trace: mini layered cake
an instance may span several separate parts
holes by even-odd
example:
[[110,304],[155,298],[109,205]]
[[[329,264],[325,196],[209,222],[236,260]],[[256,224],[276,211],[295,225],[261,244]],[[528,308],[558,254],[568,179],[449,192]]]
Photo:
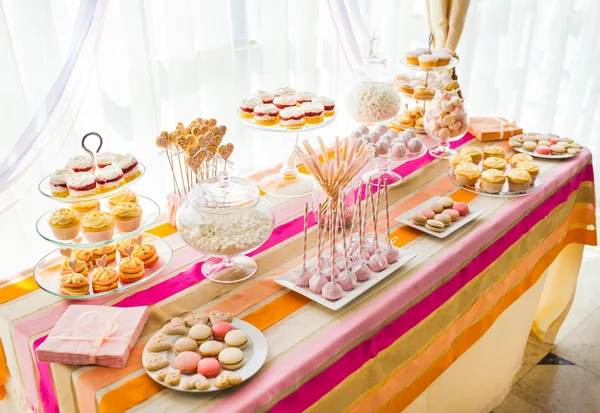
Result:
[[314,103],[320,104],[323,106],[324,110],[324,116],[327,117],[333,116],[335,113],[335,101],[329,98],[322,96],[320,97],[316,97],[311,100]]
[[264,104],[272,104],[275,97],[276,96],[272,93],[267,91],[266,91],[261,90],[257,91],[253,97],[254,98],[259,100]]
[[324,107],[321,103],[307,102],[301,105],[300,108],[304,113],[305,117],[305,122],[308,124],[316,124],[320,123],[324,121],[324,117],[323,115],[324,111]]
[[76,156],[68,159],[65,167],[72,169],[75,173],[85,172],[89,172],[93,170],[93,166],[92,159],[87,155]]
[[131,154],[127,153],[128,154],[120,155],[114,165],[120,168],[123,174],[123,177],[126,182],[129,182],[134,179],[138,177],[141,173],[137,159]]
[[289,107],[284,109],[280,113],[280,122],[281,126],[292,129],[302,127],[305,123],[305,116],[304,112],[300,109],[296,107]]
[[96,171],[95,176],[98,189],[99,192],[104,192],[109,191],[118,187],[125,183],[124,178],[124,174],[122,170],[118,167],[114,165],[108,165],[103,168]]
[[98,153],[96,156],[96,162],[97,166],[101,169],[113,164],[118,158],[119,155],[115,153],[107,152],[101,152],[103,153]]
[[305,102],[310,102],[315,96],[314,92],[310,92],[304,91],[306,92],[297,92],[295,96],[297,101],[297,104],[300,105]]
[[297,102],[296,97],[293,95],[281,95],[283,96],[278,96],[273,100],[273,104],[280,110],[290,107],[295,107]]
[[95,176],[91,173],[87,172],[77,173],[70,176],[67,181],[67,185],[69,190],[70,195],[74,197],[81,197],[89,195],[96,193],[97,188],[96,180]]
[[76,173],[71,168],[62,168],[64,169],[59,169],[50,175],[50,179],[49,183],[51,192],[53,196],[58,197],[67,197],[69,194],[69,190],[67,184],[68,179]]
[[239,110],[239,115],[244,118],[253,118],[254,116],[254,108],[259,105],[263,104],[262,100],[255,98],[251,98],[253,99],[245,99],[241,102]]
[[296,94],[296,90],[294,88],[288,87],[280,87],[275,90],[275,96],[293,96]]
[[279,111],[275,105],[271,104],[263,104],[255,107],[254,112],[254,118],[257,124],[265,126],[270,126],[278,124],[280,119],[279,116]]

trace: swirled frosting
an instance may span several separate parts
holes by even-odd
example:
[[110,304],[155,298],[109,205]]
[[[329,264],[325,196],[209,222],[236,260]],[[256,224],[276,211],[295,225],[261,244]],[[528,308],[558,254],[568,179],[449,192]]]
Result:
[[120,218],[127,219],[131,219],[139,217],[142,213],[142,209],[138,204],[131,202],[121,202],[115,206],[112,210],[113,216]]
[[459,165],[461,163],[467,163],[472,162],[472,158],[469,155],[463,154],[458,153],[450,157],[449,161],[450,165],[455,166]]
[[456,167],[455,172],[456,174],[468,177],[469,179],[473,179],[477,178],[481,175],[481,171],[479,170],[478,166],[472,163],[461,163]]
[[539,174],[540,170],[538,164],[534,162],[521,162],[517,164],[517,169],[522,169],[533,175],[538,174]]
[[131,190],[130,189],[126,189],[109,198],[108,203],[113,206],[115,206],[120,203],[123,202],[137,202],[138,198],[135,193]]
[[533,157],[527,154],[519,153],[514,155],[513,155],[510,160],[512,164],[516,165],[517,164],[524,162],[531,162],[533,161]]
[[462,148],[460,153],[471,157],[475,156],[480,156],[482,155],[482,151],[480,148],[472,146],[469,146]]
[[104,268],[100,268],[94,273],[93,277],[93,281],[99,281],[101,282],[110,280],[117,276],[117,273],[115,269],[111,267],[108,267]]
[[506,178],[506,177],[503,172],[500,171],[496,169],[489,169],[484,171],[483,171],[481,175],[481,179],[487,182],[492,183],[501,183],[505,182]]
[[136,257],[133,257],[129,258],[129,257],[121,260],[119,265],[121,269],[127,270],[138,269],[143,268],[143,261]]
[[501,147],[497,145],[492,145],[484,148],[483,151],[486,155],[500,157],[498,156],[504,157],[505,153],[504,149]]
[[506,168],[507,164],[506,160],[504,158],[498,157],[492,157],[485,159],[483,163],[484,167],[490,169],[497,169],[501,170]]
[[88,282],[87,277],[79,273],[74,272],[70,272],[61,276],[61,283],[66,284],[84,284]]
[[532,180],[530,174],[526,170],[520,169],[516,168],[518,169],[512,169],[508,171],[507,176],[510,181],[516,183],[530,183]]
[[94,211],[87,213],[83,216],[82,221],[82,226],[90,228],[98,229],[110,226],[113,222],[113,217],[109,213],[100,211]]
[[49,220],[52,225],[58,227],[67,227],[79,224],[81,221],[78,215],[72,210],[68,208],[63,208],[58,209],[53,212]]

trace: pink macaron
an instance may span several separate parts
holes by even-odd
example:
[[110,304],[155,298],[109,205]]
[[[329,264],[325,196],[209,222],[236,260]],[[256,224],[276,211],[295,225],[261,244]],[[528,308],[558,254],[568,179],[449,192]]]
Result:
[[182,373],[186,374],[190,374],[195,372],[201,359],[200,354],[190,351],[184,351],[176,356],[174,363],[175,368],[179,369]]
[[220,372],[221,368],[220,364],[218,360],[214,358],[203,358],[197,365],[197,373],[202,375],[207,378],[212,378],[217,376]]
[[536,153],[544,155],[547,155],[551,154],[551,148],[545,145],[538,145],[535,150]]
[[455,221],[459,219],[460,214],[457,210],[449,208],[444,210],[443,213],[448,215],[451,219],[451,221]]
[[212,327],[212,332],[214,339],[220,341],[224,341],[224,338],[227,333],[233,329],[232,325],[229,322],[223,321],[216,324]]
[[433,219],[435,215],[435,213],[432,209],[428,208],[423,208],[417,213],[424,216],[428,219]]
[[467,204],[463,202],[455,202],[452,209],[453,209],[459,212],[460,216],[463,216],[469,213],[469,208]]
[[555,144],[561,141],[561,139],[556,137],[553,137],[549,139],[549,141],[551,144]]

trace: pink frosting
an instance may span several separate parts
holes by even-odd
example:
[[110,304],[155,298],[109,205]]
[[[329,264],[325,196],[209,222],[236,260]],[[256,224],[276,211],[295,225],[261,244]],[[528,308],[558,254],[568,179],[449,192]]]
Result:
[[325,284],[327,284],[328,280],[327,279],[324,275],[316,273],[310,278],[309,283],[309,287],[312,292],[316,294],[320,294],[322,291]]
[[535,150],[538,154],[548,155],[552,152],[551,151],[550,147],[543,145],[538,145]]
[[388,264],[392,264],[398,261],[400,254],[399,249],[396,248],[392,246],[390,246],[390,247],[386,253],[385,252],[385,257],[388,263]]
[[205,358],[201,360],[197,365],[197,372],[202,375],[208,378],[216,377],[219,373],[221,369],[220,364],[215,358],[209,357],[210,358]]
[[352,272],[356,275],[358,282],[362,282],[366,281],[370,279],[372,275],[372,273],[366,264],[365,265],[364,262],[359,265],[355,265],[352,269]]
[[308,287],[309,285],[309,281],[312,276],[312,272],[307,269],[303,270],[302,269],[301,267],[294,276],[294,281],[297,286],[302,287]]
[[469,210],[468,206],[466,203],[462,202],[455,202],[453,206],[453,209],[459,212],[460,215],[463,216],[467,214],[468,214]]
[[459,218],[460,214],[457,210],[453,209],[449,208],[451,209],[445,209],[444,208],[443,213],[449,215],[452,221],[458,220],[457,219]]
[[184,351],[176,356],[174,363],[175,368],[179,369],[183,372],[191,372],[195,371],[197,367],[199,362],[201,361],[201,357],[198,353],[190,351]]
[[337,281],[332,281],[325,284],[322,289],[322,293],[323,297],[330,301],[334,301],[338,300],[342,297],[343,293],[343,289]]
[[388,267],[388,263],[386,257],[382,254],[378,252],[377,252],[372,255],[367,264],[371,270],[371,271],[375,272],[379,272]]
[[352,272],[348,270],[344,270],[340,275],[336,277],[336,281],[341,287],[345,291],[349,291],[354,289],[358,285],[358,281],[356,275]]

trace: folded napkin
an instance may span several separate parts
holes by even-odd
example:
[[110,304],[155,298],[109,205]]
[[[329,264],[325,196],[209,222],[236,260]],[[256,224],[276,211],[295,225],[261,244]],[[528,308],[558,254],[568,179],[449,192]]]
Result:
[[468,131],[480,141],[487,141],[508,139],[513,136],[518,135],[523,133],[523,129],[517,126],[514,122],[510,122],[502,118],[475,117],[470,119]]
[[121,368],[125,366],[131,350],[135,344],[149,316],[148,307],[116,308],[118,307],[84,305],[70,305],[52,330],[49,336],[36,350],[39,361],[73,365],[84,365],[93,364],[116,368]]

